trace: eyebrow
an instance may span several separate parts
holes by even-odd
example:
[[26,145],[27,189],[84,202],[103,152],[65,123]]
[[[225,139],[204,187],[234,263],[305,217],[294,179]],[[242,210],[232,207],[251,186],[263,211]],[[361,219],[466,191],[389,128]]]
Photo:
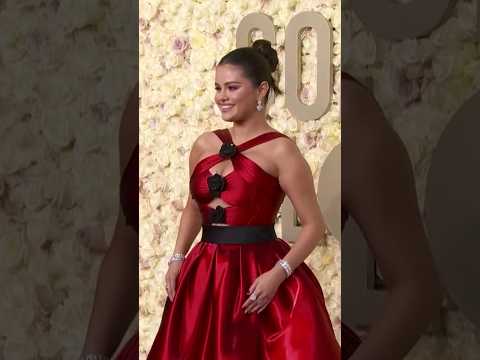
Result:
[[[241,82],[235,81],[228,81],[230,82],[226,82],[225,85],[236,83],[234,84],[241,84]],[[219,85],[216,81],[215,84],[215,85]]]

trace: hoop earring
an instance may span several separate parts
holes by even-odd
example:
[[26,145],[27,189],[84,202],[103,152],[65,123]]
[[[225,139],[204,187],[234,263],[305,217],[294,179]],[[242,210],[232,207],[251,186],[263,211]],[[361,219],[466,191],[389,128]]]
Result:
[[263,106],[261,102],[261,100],[260,98],[257,102],[257,104],[256,108],[258,112],[261,112],[263,110]]

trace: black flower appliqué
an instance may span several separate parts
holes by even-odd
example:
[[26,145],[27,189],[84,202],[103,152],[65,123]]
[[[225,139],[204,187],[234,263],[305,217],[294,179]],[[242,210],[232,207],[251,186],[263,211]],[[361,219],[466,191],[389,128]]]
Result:
[[224,223],[225,221],[225,210],[222,206],[218,205],[216,208],[211,210],[210,215],[210,222],[213,223]]
[[235,144],[231,143],[223,143],[219,152],[220,156],[221,156],[224,158],[230,158],[234,156],[237,152],[237,148]]
[[220,194],[225,188],[225,180],[222,176],[218,174],[215,174],[208,177],[207,180],[208,187],[210,192],[213,197],[218,197]]

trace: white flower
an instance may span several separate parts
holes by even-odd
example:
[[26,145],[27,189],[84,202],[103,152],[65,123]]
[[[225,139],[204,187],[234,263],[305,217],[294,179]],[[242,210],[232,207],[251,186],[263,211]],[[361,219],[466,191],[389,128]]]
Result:
[[60,20],[61,18],[66,31],[67,32],[100,22],[105,15],[105,8],[102,7],[101,2],[94,0],[76,1],[72,0],[61,1],[57,16]]
[[432,69],[433,69],[433,74],[435,78],[438,82],[442,82],[449,78],[452,72],[455,62],[455,54],[447,53],[440,54],[434,57]]
[[459,2],[457,5],[457,10],[458,24],[460,29],[466,34],[471,35],[475,35],[476,26],[477,22],[477,16],[478,12],[476,12],[476,7],[474,2]]
[[99,223],[95,223],[91,224],[88,224],[81,228],[77,230],[77,241],[81,242],[88,248],[92,251],[98,253],[104,253],[108,249],[108,245],[105,238],[105,233],[103,225]]
[[407,39],[393,45],[392,48],[392,52],[393,56],[392,59],[398,59],[397,65],[411,64],[417,62],[419,58],[419,54],[420,50],[416,39]]
[[159,5],[157,1],[143,1],[139,2],[139,13],[140,17],[149,20],[153,19],[158,13],[158,5]]
[[0,301],[0,309],[2,313],[2,321],[0,324],[0,333],[7,335],[7,342],[4,351],[5,356],[10,352],[11,357],[5,357],[10,359],[26,358],[23,356],[19,356],[17,352],[25,354],[32,350],[32,343],[24,349],[17,348],[18,342],[23,342],[23,347],[27,344],[25,337],[25,330],[31,326],[35,317],[35,311],[31,304],[34,297],[30,282],[23,276],[8,277],[6,282],[2,283],[2,288],[9,289],[2,294]]
[[19,122],[12,127],[12,128],[0,135],[0,152],[3,156],[0,156],[0,174],[10,174],[22,169],[24,169],[31,165],[35,160],[40,160],[42,154],[41,150],[43,147],[38,136],[33,131],[29,124],[24,122]]
[[6,190],[6,185],[7,187],[5,180],[0,177],[0,197],[1,199],[4,194],[5,194]]
[[351,52],[352,60],[359,64],[364,65],[374,64],[376,57],[376,45],[375,40],[371,34],[363,31],[353,37],[352,54]]
[[419,61],[425,62],[429,60],[433,55],[434,51],[434,46],[431,40],[427,38],[423,39],[418,40],[418,53]]
[[0,234],[0,254],[1,258],[0,264],[0,268],[7,271],[15,271],[27,261],[29,252],[27,246],[24,231],[20,228],[13,228],[11,224],[9,228],[3,229],[2,234]]
[[331,18],[332,25],[334,29],[341,29],[341,12],[339,8],[338,8],[333,12],[333,16]]
[[9,334],[6,339],[3,346],[3,355],[5,359],[32,359],[36,357],[36,349],[33,342],[27,342],[28,345],[26,345],[26,339],[22,338],[15,338]]
[[198,50],[202,49],[205,43],[206,43],[206,39],[204,35],[200,32],[195,29],[191,31],[190,38],[190,44],[193,50]]
[[458,18],[449,18],[447,22],[433,32],[431,36],[432,41],[436,46],[441,47],[448,48],[456,46],[459,43],[467,36],[461,26]]
[[71,104],[66,104],[63,106],[52,109],[47,109],[44,116],[42,118],[42,123],[43,133],[47,141],[53,146],[57,148],[63,148],[70,144],[75,139],[69,122],[78,118],[77,109],[71,106]]
[[381,104],[388,105],[398,100],[398,96],[400,85],[400,71],[394,66],[389,62],[384,64],[384,65],[379,71],[374,73],[375,85],[375,93],[377,100],[379,100]]

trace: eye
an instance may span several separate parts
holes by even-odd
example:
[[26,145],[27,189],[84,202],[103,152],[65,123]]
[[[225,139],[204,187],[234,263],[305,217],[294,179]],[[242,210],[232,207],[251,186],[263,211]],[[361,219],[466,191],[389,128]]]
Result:
[[229,89],[231,90],[235,90],[239,87],[233,86],[229,86]]

